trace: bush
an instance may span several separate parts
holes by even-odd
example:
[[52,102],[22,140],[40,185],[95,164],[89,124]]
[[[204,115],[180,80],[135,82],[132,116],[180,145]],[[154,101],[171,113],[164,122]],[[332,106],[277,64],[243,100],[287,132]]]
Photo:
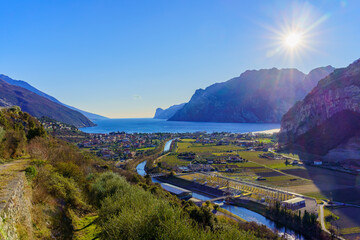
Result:
[[85,205],[81,199],[81,193],[79,189],[80,189],[72,178],[67,178],[63,176],[56,172],[50,174],[48,181],[46,182],[47,188],[50,193],[57,198],[62,199],[64,202],[76,207],[80,207]]
[[[208,207],[198,208],[193,203],[184,202],[186,210],[183,210],[178,203],[179,199],[170,200],[154,196],[150,191],[146,191],[138,185],[130,185],[124,178],[112,173],[102,173],[95,181],[92,185],[90,191],[92,198],[98,202],[100,206],[97,222],[101,230],[99,238],[104,239],[189,239],[258,239],[247,232],[238,230],[236,225],[224,224],[215,226],[216,222]],[[198,222],[202,223],[200,228]]]
[[33,166],[30,166],[25,169],[25,174],[28,179],[31,180],[35,177],[36,177],[37,173],[37,169]]

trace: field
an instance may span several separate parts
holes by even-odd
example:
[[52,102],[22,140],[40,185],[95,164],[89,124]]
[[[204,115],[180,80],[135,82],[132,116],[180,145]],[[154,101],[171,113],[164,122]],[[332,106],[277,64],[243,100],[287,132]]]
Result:
[[149,147],[145,148],[141,148],[135,150],[137,151],[144,151],[153,150],[156,148],[154,147]]
[[331,221],[331,224],[337,229],[338,229],[341,234],[346,235],[348,234],[360,236],[360,208],[350,207],[341,207],[337,208],[330,208],[329,210],[339,218],[336,220]]
[[167,155],[162,158],[161,159],[161,164],[164,164],[165,167],[169,167],[171,168],[177,166],[187,166],[189,163],[189,161],[183,160],[178,158],[177,155],[172,154],[168,154],[170,155]]
[[260,187],[252,186],[238,182],[234,181],[228,181],[214,174],[210,175],[199,173],[195,173],[191,174],[186,174],[179,177],[191,181],[195,181],[202,184],[206,184],[208,186],[216,187],[220,189],[230,187],[231,191],[236,192],[233,194],[242,194],[242,196],[252,198],[258,200],[262,198],[266,198],[266,201],[271,201],[275,199],[282,201],[290,199],[294,197],[293,195],[289,194],[280,193],[276,191],[268,190]]
[[[195,152],[198,159],[207,159],[211,156],[226,159],[228,155],[238,155],[246,160],[246,162],[238,163],[212,164],[218,174],[236,180],[244,180],[263,185],[277,187],[320,199],[330,199],[341,202],[360,204],[360,182],[357,176],[317,167],[307,166],[294,166],[290,164],[286,165],[284,159],[272,159],[260,157],[261,154],[266,154],[266,152],[256,151],[245,151],[242,147],[231,145],[222,145],[195,143],[193,139],[182,139],[177,145],[177,153],[190,152]],[[178,159],[175,156],[163,158],[161,162],[165,162],[170,166],[183,166],[189,164],[189,161]],[[266,180],[257,181],[258,176]],[[290,156],[297,158],[297,155]]]
[[177,151],[178,153],[187,152],[195,152],[199,153],[204,152],[210,153],[215,152],[223,152],[232,151],[243,150],[244,148],[239,146],[229,145],[220,145],[218,146],[214,144],[207,144],[203,145],[202,143],[193,143],[189,141],[185,141],[187,142],[178,142],[177,145]]

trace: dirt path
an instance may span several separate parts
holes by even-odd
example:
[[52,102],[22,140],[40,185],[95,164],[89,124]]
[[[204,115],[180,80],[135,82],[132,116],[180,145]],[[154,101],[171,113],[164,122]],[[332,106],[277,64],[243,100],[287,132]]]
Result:
[[16,160],[4,164],[0,164],[0,208],[1,208],[5,206],[7,201],[11,195],[13,191],[15,186],[17,186],[19,179],[24,177],[23,172],[26,168],[30,162],[26,159],[19,159],[21,160]]

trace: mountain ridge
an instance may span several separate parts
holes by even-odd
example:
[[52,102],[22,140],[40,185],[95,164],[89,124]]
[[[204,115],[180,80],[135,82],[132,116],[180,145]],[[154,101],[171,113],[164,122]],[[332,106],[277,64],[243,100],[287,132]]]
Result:
[[54,97],[47,94],[41,91],[34,87],[30,84],[25,81],[21,80],[17,80],[13,79],[6,75],[2,74],[0,74],[0,79],[4,79],[3,80],[11,85],[19,86],[37,94],[38,95],[46,98],[54,102],[62,105],[66,107],[79,112],[88,118],[92,121],[107,119],[109,118],[100,115],[84,111],[74,107],[68,105],[61,102]]
[[68,108],[60,104],[54,102],[33,92],[21,87],[10,84],[0,78],[0,106],[5,107],[10,107],[14,105],[19,106],[23,111],[28,113],[38,118],[45,116],[56,120],[62,122],[73,125],[77,127],[88,127],[96,125],[90,121],[90,120],[80,113],[74,110]]
[[[276,123],[280,122],[283,114],[286,113],[295,102],[302,99],[316,84],[324,75],[329,74],[334,68],[330,66],[315,69],[308,74],[305,74],[294,68],[280,69],[274,68],[270,69],[250,70],[245,71],[238,77],[233,78],[225,82],[213,84],[204,89],[197,89],[188,103],[171,117],[168,121],[192,121],[215,122],[253,122]],[[306,78],[306,84],[303,83]]]

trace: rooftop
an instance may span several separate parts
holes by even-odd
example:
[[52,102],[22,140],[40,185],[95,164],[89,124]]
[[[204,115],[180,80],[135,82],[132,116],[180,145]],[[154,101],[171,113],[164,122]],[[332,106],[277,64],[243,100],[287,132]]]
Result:
[[177,195],[183,193],[190,193],[192,192],[186,189],[182,188],[166,183],[161,183],[162,188],[169,192]]
[[305,199],[298,197],[294,198],[288,200],[282,202],[284,203],[286,203],[293,204],[298,203],[304,201],[305,201]]

